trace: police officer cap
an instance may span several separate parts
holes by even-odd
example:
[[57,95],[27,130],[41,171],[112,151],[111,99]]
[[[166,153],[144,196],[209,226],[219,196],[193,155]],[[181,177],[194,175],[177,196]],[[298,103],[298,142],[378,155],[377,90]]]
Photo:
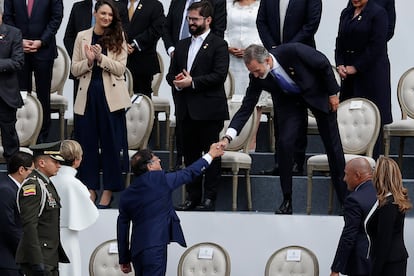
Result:
[[60,146],[61,142],[59,141],[57,142],[37,144],[29,147],[33,152],[34,157],[42,155],[46,155],[57,161],[64,162],[64,158],[61,156],[60,151]]

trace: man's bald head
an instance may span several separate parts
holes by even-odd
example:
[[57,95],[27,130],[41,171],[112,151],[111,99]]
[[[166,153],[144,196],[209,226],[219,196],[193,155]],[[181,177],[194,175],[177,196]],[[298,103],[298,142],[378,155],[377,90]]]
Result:
[[347,162],[346,166],[345,167],[345,173],[344,180],[347,184],[349,190],[353,191],[356,187],[362,183],[366,182],[368,180],[372,179],[372,168],[369,162],[365,158],[361,157],[357,158],[355,158]]

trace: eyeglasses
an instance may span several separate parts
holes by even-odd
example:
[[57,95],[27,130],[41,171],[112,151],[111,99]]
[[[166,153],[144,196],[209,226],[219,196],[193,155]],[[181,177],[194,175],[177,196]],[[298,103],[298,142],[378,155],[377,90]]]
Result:
[[204,20],[207,18],[205,17],[191,17],[187,16],[186,19],[188,22],[192,22],[191,21],[196,23],[202,21],[200,20]]
[[147,161],[148,164],[151,164],[155,162],[161,162],[161,159],[158,157],[154,156],[153,159]]
[[30,167],[25,167],[23,168],[27,171],[31,171],[30,172],[34,170],[36,168]]

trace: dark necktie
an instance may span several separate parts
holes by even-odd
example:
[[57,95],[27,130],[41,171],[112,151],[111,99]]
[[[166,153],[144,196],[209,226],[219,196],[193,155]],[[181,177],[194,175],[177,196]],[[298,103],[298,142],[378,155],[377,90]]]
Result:
[[272,69],[270,73],[275,79],[279,85],[280,88],[285,92],[289,94],[297,94],[301,93],[301,91],[299,87],[295,84],[288,81],[278,72],[274,69]]

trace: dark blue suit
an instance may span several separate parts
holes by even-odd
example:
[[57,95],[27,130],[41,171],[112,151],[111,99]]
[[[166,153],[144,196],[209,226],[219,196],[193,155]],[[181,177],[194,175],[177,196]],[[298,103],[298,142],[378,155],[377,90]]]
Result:
[[20,90],[32,91],[32,72],[34,72],[36,83],[36,88],[37,96],[42,105],[43,113],[43,122],[41,131],[38,137],[40,141],[47,139],[50,122],[50,94],[52,73],[54,60],[57,56],[56,40],[55,36],[60,26],[63,16],[63,4],[62,0],[35,0],[30,18],[27,10],[26,1],[22,0],[4,0],[4,22],[21,29],[23,39],[34,40],[41,40],[42,44],[40,48],[34,53],[25,53],[25,63],[23,69],[19,75]]
[[0,226],[0,275],[19,275],[19,268],[16,264],[15,257],[18,244],[22,236],[22,227],[16,201],[18,188],[15,182],[11,178],[2,173],[0,183]]
[[[158,270],[143,275],[165,275],[166,264],[167,260],[166,252],[167,244],[171,242],[177,242],[182,246],[186,247],[184,236],[180,225],[180,221],[174,209],[172,201],[172,192],[178,187],[186,183],[193,181],[197,176],[201,175],[205,168],[208,167],[208,163],[205,159],[201,158],[190,166],[177,172],[171,173],[167,173],[164,171],[151,171],[137,177],[127,189],[121,194],[119,206],[119,214],[117,226],[117,232],[119,256],[119,264],[127,264],[133,262],[136,275],[141,275],[142,271],[141,267],[150,264],[156,264]],[[154,260],[156,256],[152,255],[152,251],[148,256],[145,252],[157,247],[166,255],[160,260]],[[129,232],[131,220],[133,225],[132,230],[131,240],[129,243]],[[149,257],[149,262],[144,259]]]
[[272,95],[279,126],[279,141],[277,147],[281,186],[284,196],[292,194],[292,171],[295,142],[300,132],[301,123],[307,114],[307,107],[313,112],[317,121],[319,132],[325,147],[330,165],[331,177],[337,193],[339,201],[343,202],[346,192],[346,186],[343,180],[345,162],[336,117],[336,112],[329,112],[329,96],[334,95],[339,91],[330,63],[324,55],[313,48],[300,43],[287,43],[279,46],[270,52],[294,82],[298,85],[302,92],[298,95],[286,94],[281,90],[270,73],[265,79],[256,78],[250,73],[250,83],[243,101],[242,105],[233,118],[229,126],[239,132],[242,128],[254,109],[262,90],[269,91]]
[[286,11],[286,15],[283,27],[283,41],[281,41],[280,26],[280,0],[261,0],[256,22],[259,34],[265,48],[269,50],[283,43],[300,42],[306,44],[315,48],[315,43],[314,36],[318,28],[321,18],[322,4],[321,0],[290,0]]
[[369,275],[370,267],[369,259],[367,257],[368,241],[364,226],[364,221],[376,200],[376,191],[371,180],[369,180],[361,184],[351,193],[347,196],[344,202],[344,217],[345,223],[338,245],[335,257],[332,265],[331,270],[335,272],[340,272],[345,275]]
[[1,36],[0,43],[0,83],[2,84],[0,87],[0,130],[4,151],[3,155],[6,160],[19,150],[19,139],[15,128],[17,107],[18,109],[23,105],[23,101],[20,92],[18,80],[18,72],[23,67],[24,61],[24,55],[22,45],[22,39],[21,32],[16,28],[0,23],[0,32]]
[[[287,7],[285,17],[283,22],[281,22],[280,11],[280,0],[261,0],[257,16],[256,22],[259,35],[263,44],[266,49],[270,50],[282,44],[287,43],[299,42],[315,48],[315,41],[314,36],[317,31],[320,22],[322,10],[322,0],[290,0]],[[295,153],[294,160],[297,164],[300,170],[301,170],[305,161],[305,155],[307,144],[307,133],[308,117],[305,115],[300,123],[299,129],[301,130],[295,145]],[[275,142],[278,143],[279,137],[279,133],[275,131]],[[277,117],[274,121],[274,128],[278,129],[277,122]],[[275,161],[277,164],[277,154],[275,154]],[[280,29],[283,23],[283,30]]]

